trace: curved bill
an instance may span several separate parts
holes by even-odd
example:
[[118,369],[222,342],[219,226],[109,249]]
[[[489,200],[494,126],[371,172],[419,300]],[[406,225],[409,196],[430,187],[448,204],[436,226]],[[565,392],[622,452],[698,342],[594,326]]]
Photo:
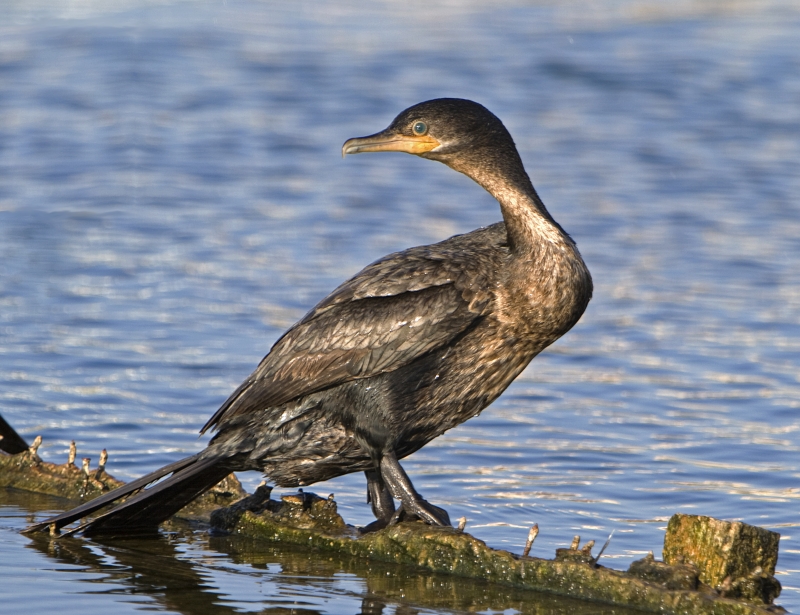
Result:
[[432,150],[440,145],[439,141],[429,135],[417,136],[401,135],[387,129],[377,134],[365,137],[348,139],[342,147],[342,155],[372,152],[403,152],[413,154],[421,154]]

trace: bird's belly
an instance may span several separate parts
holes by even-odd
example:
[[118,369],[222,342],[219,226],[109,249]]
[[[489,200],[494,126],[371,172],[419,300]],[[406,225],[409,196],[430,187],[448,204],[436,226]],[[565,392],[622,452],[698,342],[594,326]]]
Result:
[[412,403],[398,404],[397,423],[401,430],[396,446],[399,456],[406,456],[441,434],[475,416],[497,399],[542,348],[508,330],[501,334],[488,328],[464,337],[460,343],[436,354],[428,360],[427,370],[417,370],[401,380],[400,386],[414,391]]
[[302,436],[287,449],[256,460],[259,469],[275,484],[282,487],[294,487],[307,485],[353,472],[367,470],[374,467],[370,456],[351,431],[347,429],[338,421],[331,421],[321,416],[313,422]]

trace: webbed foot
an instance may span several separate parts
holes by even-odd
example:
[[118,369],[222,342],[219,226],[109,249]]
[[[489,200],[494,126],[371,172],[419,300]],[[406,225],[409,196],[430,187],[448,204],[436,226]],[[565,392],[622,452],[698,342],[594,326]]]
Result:
[[400,500],[402,506],[391,516],[390,525],[405,519],[420,519],[431,525],[440,526],[451,526],[448,513],[443,509],[429,503],[416,492],[409,478],[399,463],[394,452],[384,453],[380,463],[380,474],[387,489],[393,498]]
[[452,526],[449,516],[446,510],[432,504],[423,499],[413,502],[413,510],[407,510],[406,504],[402,503],[391,519],[389,525],[393,525],[402,521],[408,521],[421,520],[430,525],[448,527]]

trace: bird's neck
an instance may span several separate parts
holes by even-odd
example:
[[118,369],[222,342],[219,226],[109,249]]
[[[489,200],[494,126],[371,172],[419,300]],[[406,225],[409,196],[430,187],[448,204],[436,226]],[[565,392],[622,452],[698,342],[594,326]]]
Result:
[[555,221],[550,215],[533,189],[529,192],[516,190],[509,186],[504,186],[497,189],[488,191],[499,201],[505,224],[509,245],[512,253],[525,254],[537,253],[549,247],[562,247],[566,245],[573,245],[572,240]]
[[[508,145],[504,151],[489,149],[447,161],[452,168],[469,176],[496,198],[500,204],[505,224],[511,259],[498,289],[498,307],[496,314],[498,320],[523,328],[521,335],[533,343],[533,351],[538,352],[572,327],[582,314],[592,294],[591,276],[574,242],[550,215],[535,190],[513,145]],[[525,314],[521,322],[519,314]]]
[[435,157],[455,170],[469,176],[496,198],[501,207],[508,237],[509,246],[513,254],[525,257],[534,255],[549,247],[574,247],[574,243],[548,212],[535,190],[525,170],[516,148],[510,139],[498,146],[493,142],[490,147],[477,147],[467,152],[460,152],[458,156],[448,155]]
[[521,255],[532,255],[550,247],[574,247],[574,242],[552,217],[539,197],[521,163],[518,167],[508,170],[486,167],[471,170],[469,175],[499,202],[505,223],[510,248],[512,252]]

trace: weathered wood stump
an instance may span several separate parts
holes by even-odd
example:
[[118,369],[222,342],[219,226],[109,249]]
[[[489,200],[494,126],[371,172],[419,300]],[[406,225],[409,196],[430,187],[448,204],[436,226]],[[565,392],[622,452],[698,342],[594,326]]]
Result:
[[780,594],[781,585],[774,577],[780,537],[778,533],[737,521],[724,521],[705,516],[676,514],[669,520],[663,551],[664,563],[674,565],[691,564],[697,568],[699,580],[726,596],[761,602],[769,604]]

